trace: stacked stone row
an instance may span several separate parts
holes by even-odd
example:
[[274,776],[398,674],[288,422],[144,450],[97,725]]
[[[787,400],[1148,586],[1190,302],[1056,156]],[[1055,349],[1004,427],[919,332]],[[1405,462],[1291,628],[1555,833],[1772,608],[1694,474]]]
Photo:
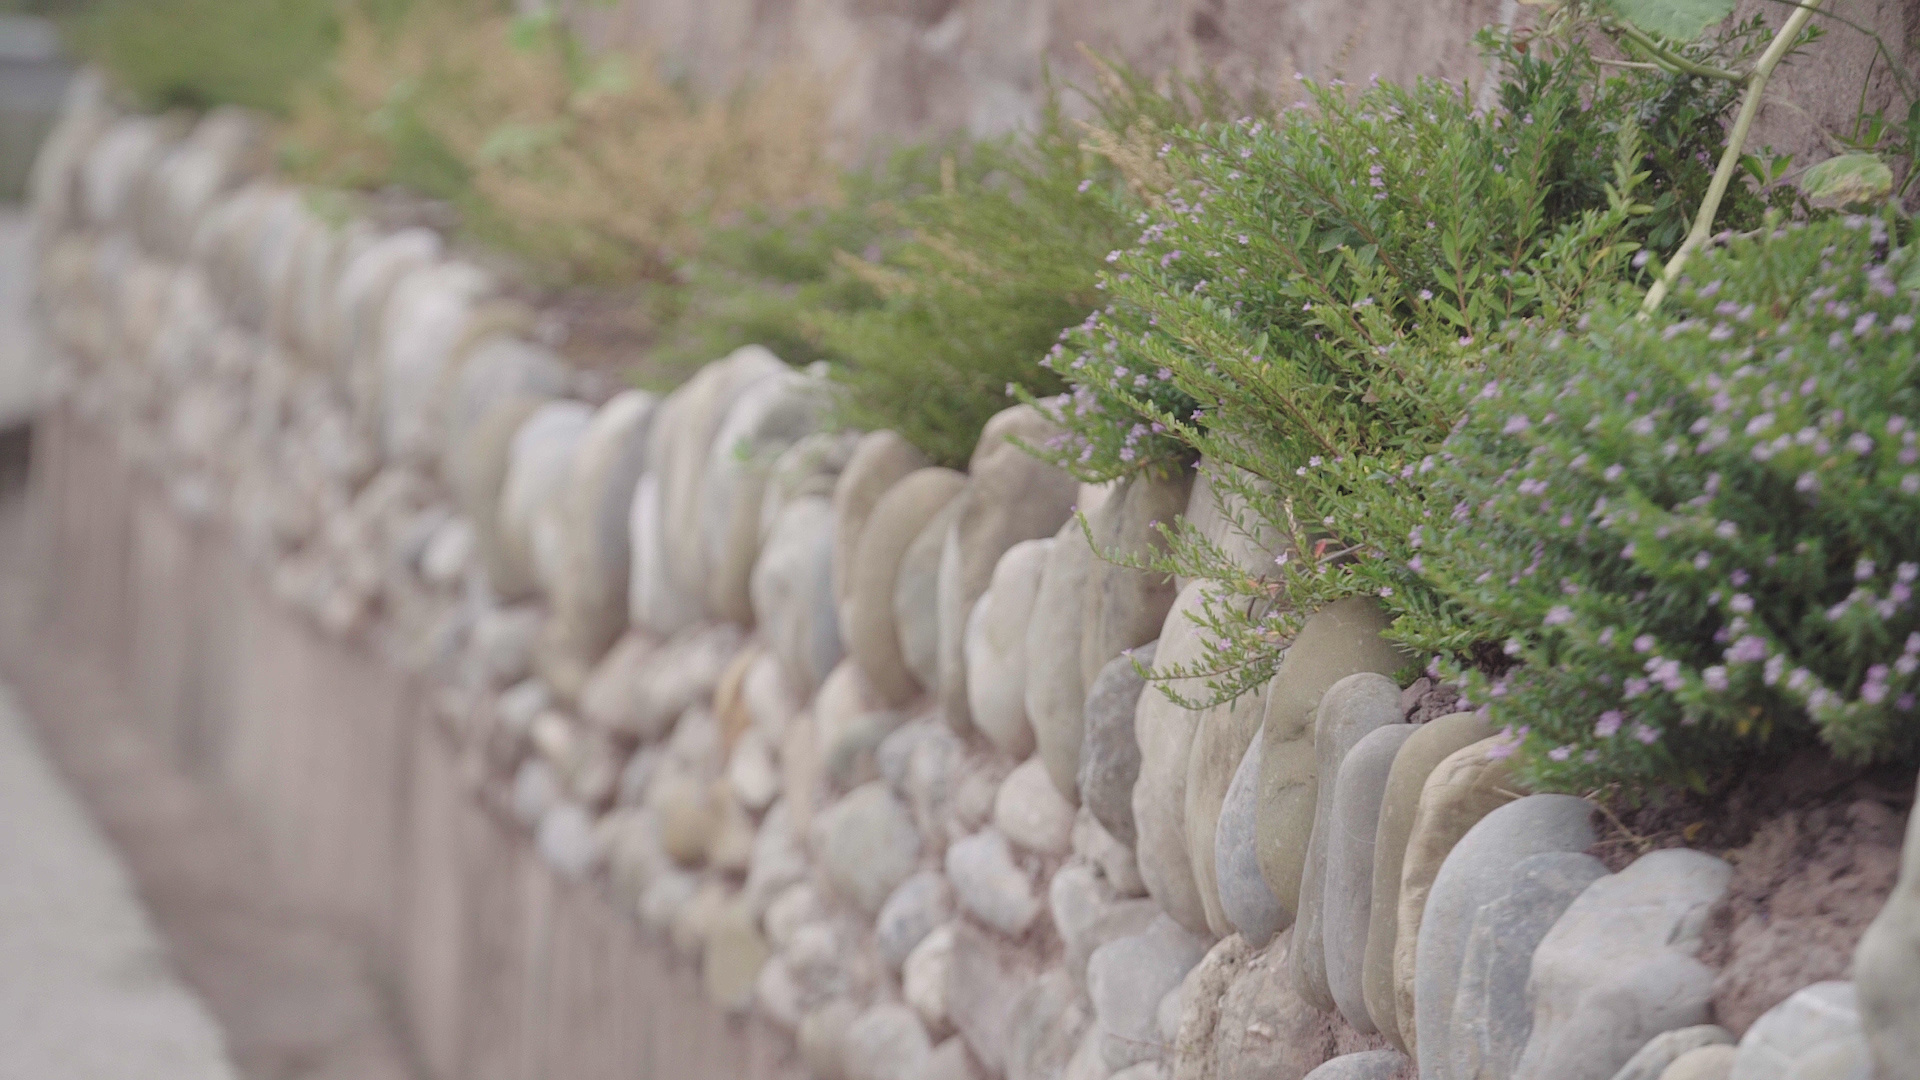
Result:
[[1914,1002],[1897,958],[1915,953],[1915,852],[1861,987],[1835,982],[1804,990],[1735,1038],[1707,1021],[1714,972],[1697,957],[1706,913],[1728,887],[1729,864],[1698,850],[1654,851],[1613,874],[1594,857],[1593,807],[1574,796],[1527,793],[1482,714],[1444,709],[1444,688],[1395,681],[1410,659],[1381,638],[1382,612],[1361,598],[1313,613],[1263,691],[1196,711],[1147,682],[1205,664],[1207,584],[1134,570],[1180,514],[1256,575],[1273,572],[1278,544],[1244,525],[1210,469],[1089,489],[1021,450],[1055,434],[1032,408],[1012,407],[989,422],[965,472],[933,466],[899,435],[829,430],[834,391],[824,375],[747,347],[709,365],[672,393],[601,392],[538,339],[539,319],[433,233],[332,218],[306,194],[267,175],[255,121],[234,111],[183,120],[115,114],[84,80],[35,177],[42,314],[73,409],[107,424],[186,516],[228,522],[280,597],[332,634],[364,640],[429,677],[476,792],[523,820],[557,873],[601,883],[612,900],[697,962],[716,1005],[761,1013],[795,1033],[801,1056],[822,1080],[966,1077],[1551,1079],[1835,1076],[1912,1042]]

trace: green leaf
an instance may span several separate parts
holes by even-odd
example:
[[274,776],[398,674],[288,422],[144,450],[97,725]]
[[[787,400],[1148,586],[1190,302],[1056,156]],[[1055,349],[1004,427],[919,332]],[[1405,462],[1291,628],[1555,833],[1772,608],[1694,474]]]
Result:
[[1734,0],[1607,0],[1618,15],[1642,30],[1676,42],[1690,42],[1698,38],[1708,28],[1726,19],[1734,10]]
[[1809,168],[1801,177],[1800,188],[1810,201],[1832,206],[1879,201],[1892,190],[1892,170],[1874,153],[1853,153],[1832,157]]

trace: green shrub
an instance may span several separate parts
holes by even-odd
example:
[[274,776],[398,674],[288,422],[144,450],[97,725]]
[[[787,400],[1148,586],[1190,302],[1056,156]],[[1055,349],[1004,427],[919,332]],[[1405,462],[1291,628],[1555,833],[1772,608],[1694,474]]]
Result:
[[1575,790],[1614,780],[1703,780],[1769,740],[1821,740],[1838,756],[1858,762],[1911,755],[1920,743],[1920,614],[1913,601],[1920,569],[1920,376],[1912,285],[1920,283],[1915,250],[1889,251],[1886,222],[1860,217],[1770,232],[1699,260],[1655,322],[1639,322],[1631,305],[1602,305],[1580,336],[1532,330],[1515,349],[1552,374],[1484,386],[1459,430],[1419,469],[1427,509],[1407,540],[1414,571],[1455,615],[1444,622],[1404,619],[1400,628],[1413,643],[1454,650],[1463,637],[1501,642],[1517,666],[1497,677],[1484,667],[1466,670],[1472,693],[1511,734],[1534,784]]
[[320,74],[339,41],[341,0],[104,0],[70,22],[69,37],[79,53],[105,67],[118,82],[150,107],[203,109],[222,104],[237,104],[281,115],[289,111],[299,91]]
[[929,145],[906,148],[886,156],[876,167],[844,173],[837,200],[784,213],[756,208],[709,225],[696,251],[682,260],[672,284],[656,293],[664,310],[654,359],[674,369],[696,366],[748,343],[763,344],[790,363],[803,364],[830,358],[814,323],[825,313],[844,314],[878,305],[880,296],[842,263],[846,252],[876,264],[907,239],[891,221],[891,207],[939,191],[944,148]]
[[1064,326],[1078,322],[1102,300],[1097,284],[1102,257],[1132,233],[1148,192],[1120,164],[1157,133],[1235,108],[1218,88],[1199,82],[1165,95],[1137,76],[1104,67],[1102,88],[1091,96],[1098,119],[1085,131],[1062,115],[1055,94],[1029,137],[979,144],[960,156],[939,191],[883,208],[904,240],[873,261],[844,254],[840,266],[873,288],[879,303],[850,311],[826,311],[809,320],[847,393],[844,419],[857,426],[893,428],[942,464],[963,464],[968,458],[988,417],[1012,403],[1009,388],[1017,383],[1043,395],[1058,392],[1063,382],[1039,363]]

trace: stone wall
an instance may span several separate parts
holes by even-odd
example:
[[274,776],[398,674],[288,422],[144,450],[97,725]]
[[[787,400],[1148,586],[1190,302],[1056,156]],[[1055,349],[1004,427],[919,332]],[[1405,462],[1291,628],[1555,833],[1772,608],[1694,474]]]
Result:
[[[1487,26],[1530,24],[1538,7],[1502,0],[1060,0],[558,0],[587,38],[605,47],[635,44],[655,48],[671,69],[711,92],[725,89],[779,64],[797,64],[827,80],[833,89],[833,125],[844,157],[887,143],[955,132],[994,135],[1031,125],[1040,107],[1048,74],[1066,86],[1092,87],[1095,77],[1082,49],[1126,62],[1147,73],[1205,73],[1237,92],[1258,92],[1286,103],[1297,96],[1294,74],[1359,83],[1373,76],[1406,82],[1423,76],[1484,83],[1474,35]],[[1889,54],[1876,60],[1874,40],[1834,19],[1817,19],[1829,32],[1812,53],[1783,67],[1771,85],[1753,137],[1806,164],[1834,152],[1825,134],[1850,131],[1857,106],[1905,116],[1889,63],[1920,75],[1920,7],[1897,0],[1830,0],[1824,9],[1879,35]],[[1736,19],[1761,14],[1777,26],[1787,9],[1775,0],[1741,0]]]
[[37,483],[49,528],[49,602],[146,694],[142,715],[260,816],[289,875],[361,923],[387,961],[422,1054],[438,1076],[771,1076],[802,1069],[826,1080],[1214,1077],[1485,1077],[1559,1080],[1726,1075],[1668,1070],[1683,1052],[1728,1059],[1741,1080],[1799,1057],[1864,1066],[1871,1038],[1886,1064],[1914,1020],[1915,868],[1850,976],[1853,937],[1738,1024],[1714,1011],[1719,976],[1701,947],[1736,869],[1717,855],[1678,847],[1602,864],[1593,807],[1572,796],[1527,793],[1510,770],[1505,743],[1445,687],[1394,680],[1408,660],[1379,637],[1383,613],[1359,599],[1312,614],[1264,691],[1200,713],[1176,705],[1140,677],[1204,658],[1193,614],[1209,586],[1129,571],[1095,552],[1144,552],[1170,514],[1184,514],[1258,570],[1278,555],[1267,537],[1240,534],[1206,471],[1085,490],[1010,443],[1049,434],[1032,410],[1011,408],[989,424],[966,472],[931,467],[898,435],[825,430],[831,384],[753,347],[717,360],[664,398],[630,390],[599,400],[563,360],[523,337],[486,271],[447,255],[437,235],[320,219],[296,190],[252,169],[256,133],[245,116],[218,112],[195,123],[113,115],[85,82],[36,170],[39,309],[54,356]]

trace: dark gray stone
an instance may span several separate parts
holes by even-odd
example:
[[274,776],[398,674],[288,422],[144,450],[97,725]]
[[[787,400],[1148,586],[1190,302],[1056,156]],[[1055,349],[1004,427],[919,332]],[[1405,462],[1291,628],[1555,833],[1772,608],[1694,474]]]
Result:
[[1158,642],[1150,642],[1106,663],[1086,694],[1082,748],[1080,752],[1078,782],[1082,802],[1113,838],[1130,847],[1136,843],[1131,794],[1139,773],[1141,756],[1134,729],[1135,708],[1146,683],[1134,666],[1152,667]]

